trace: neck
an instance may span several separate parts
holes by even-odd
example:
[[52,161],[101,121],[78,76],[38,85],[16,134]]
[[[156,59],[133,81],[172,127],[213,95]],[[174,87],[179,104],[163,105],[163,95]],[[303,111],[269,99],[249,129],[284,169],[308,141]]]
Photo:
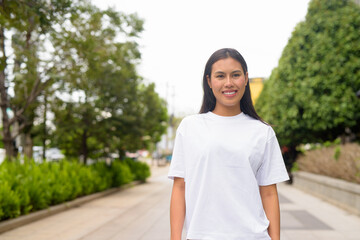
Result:
[[240,114],[242,112],[240,108],[240,106],[236,106],[223,108],[218,106],[215,106],[214,110],[212,112],[215,114],[222,116],[234,116]]

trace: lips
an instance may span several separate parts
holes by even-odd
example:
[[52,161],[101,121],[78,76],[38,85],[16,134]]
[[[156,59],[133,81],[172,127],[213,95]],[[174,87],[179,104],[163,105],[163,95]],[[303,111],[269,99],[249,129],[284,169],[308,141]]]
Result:
[[238,90],[228,90],[221,92],[227,97],[232,97],[236,95],[237,91]]

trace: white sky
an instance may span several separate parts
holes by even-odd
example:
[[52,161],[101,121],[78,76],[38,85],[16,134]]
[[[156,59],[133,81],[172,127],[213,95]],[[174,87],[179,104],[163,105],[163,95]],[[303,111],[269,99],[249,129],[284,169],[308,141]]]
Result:
[[277,66],[281,53],[297,23],[304,20],[310,0],[224,0],[220,1],[208,0],[184,0],[180,1],[162,0],[92,0],[93,4],[103,9],[110,7],[125,13],[138,13],[139,17],[145,20],[144,29],[139,42],[142,55],[142,62],[139,68],[140,75],[144,77],[147,82],[155,82],[157,92],[168,101],[169,113],[173,113],[177,116],[182,116],[197,113],[201,105],[202,97],[202,76],[206,61],[214,51],[226,47],[235,48],[242,54],[248,65],[249,77],[269,77],[273,68]]

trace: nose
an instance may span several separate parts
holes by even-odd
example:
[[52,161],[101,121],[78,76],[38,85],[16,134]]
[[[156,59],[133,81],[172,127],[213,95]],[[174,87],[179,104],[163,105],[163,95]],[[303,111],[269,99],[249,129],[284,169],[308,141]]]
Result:
[[227,76],[225,80],[225,85],[224,83],[225,87],[232,87],[233,85],[232,79],[231,76]]

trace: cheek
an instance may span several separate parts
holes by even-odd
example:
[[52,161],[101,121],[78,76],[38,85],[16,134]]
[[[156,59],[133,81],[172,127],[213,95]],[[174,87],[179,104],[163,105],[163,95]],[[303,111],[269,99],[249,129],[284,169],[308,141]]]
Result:
[[239,79],[237,82],[236,80],[236,85],[239,87],[245,87],[246,83],[245,85],[245,78],[243,78]]
[[212,88],[213,90],[217,90],[222,88],[222,86],[221,82],[217,81],[212,81]]

